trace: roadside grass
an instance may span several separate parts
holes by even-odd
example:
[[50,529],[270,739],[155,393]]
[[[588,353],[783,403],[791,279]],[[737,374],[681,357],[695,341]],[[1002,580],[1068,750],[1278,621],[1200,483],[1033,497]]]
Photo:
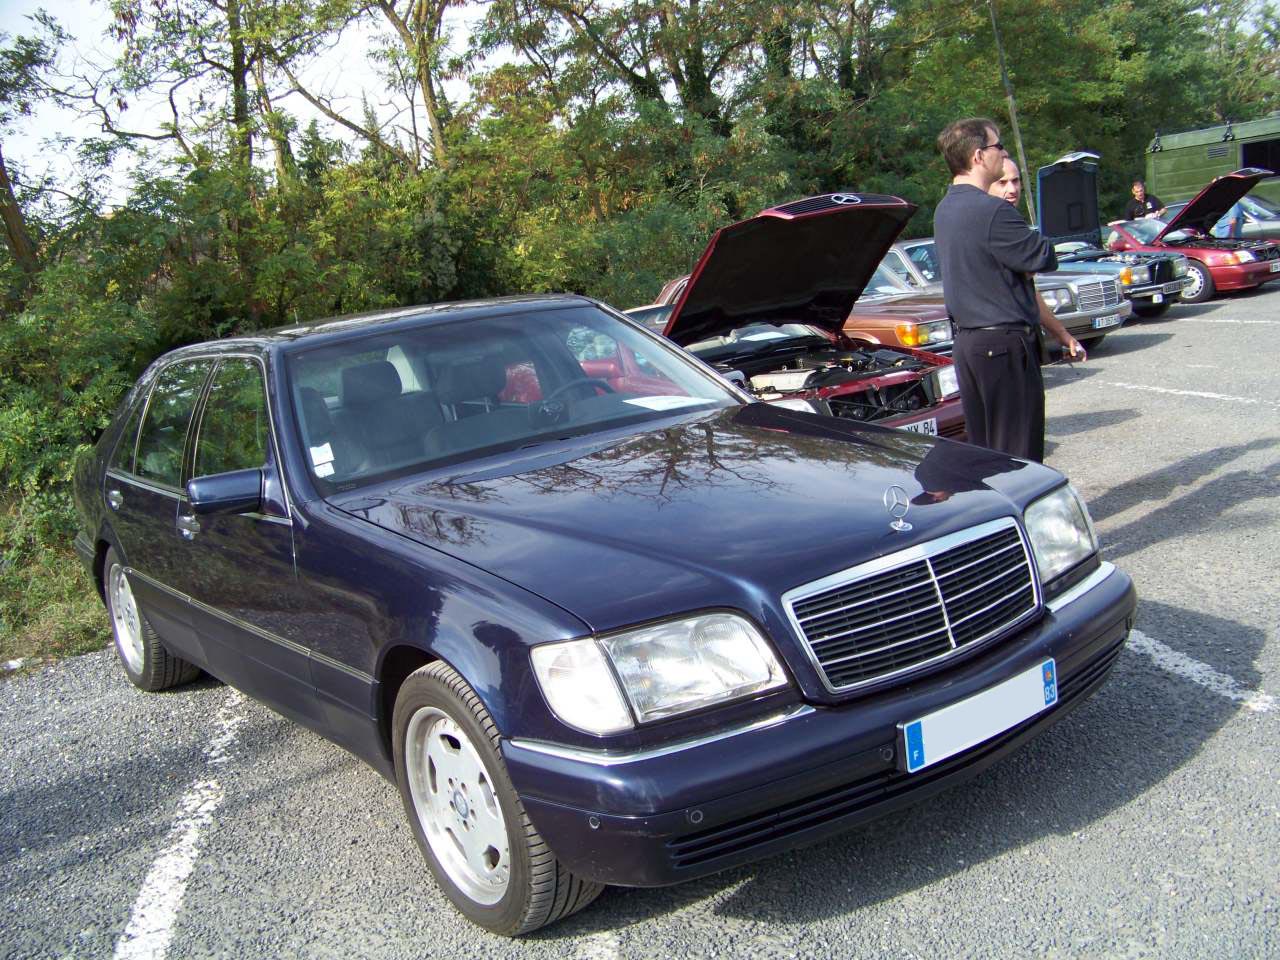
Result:
[[21,659],[25,666],[102,649],[109,641],[109,629],[105,612],[92,581],[72,549],[69,536],[64,543],[50,543],[47,526],[33,521],[32,512],[19,502],[0,503],[0,664]]

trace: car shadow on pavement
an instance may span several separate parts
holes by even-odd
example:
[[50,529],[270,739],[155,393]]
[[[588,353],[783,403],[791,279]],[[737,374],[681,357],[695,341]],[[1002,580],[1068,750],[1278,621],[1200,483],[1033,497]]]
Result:
[[1066,436],[1083,433],[1100,428],[1112,426],[1138,418],[1142,414],[1135,408],[1109,410],[1099,410],[1076,414],[1056,416],[1052,416],[1048,419],[1046,433],[1051,436]]
[[1174,334],[1170,332],[1147,332],[1129,332],[1117,337],[1110,337],[1091,354],[1091,358],[1099,360],[1150,348],[1173,338]]
[[[1244,706],[1154,666],[1144,654],[1130,648],[1121,656],[1106,684],[1070,716],[1019,751],[978,776],[920,804],[821,843],[676,887],[648,890],[607,890],[598,905],[538,936],[545,939],[569,938],[644,922],[662,913],[687,912],[699,899],[716,898],[706,909],[715,916],[751,920],[785,928],[834,917],[846,917],[951,880],[985,862],[1008,856],[1048,838],[1090,834],[1103,819],[1136,801],[1186,764]],[[1267,639],[1262,631],[1190,609],[1154,604],[1140,610],[1139,628],[1168,640],[1174,624],[1178,637],[1222,638],[1231,644],[1233,664],[1220,665],[1242,678]],[[1206,656],[1199,648],[1185,651],[1200,660]]]
[[[1280,445],[1280,437],[1257,437],[1249,442],[1202,451],[1120,484],[1090,498],[1089,509],[1094,521],[1101,521],[1137,505],[1165,500],[1179,487],[1190,487],[1206,475],[1252,452],[1270,449]],[[1274,468],[1267,471],[1237,471],[1211,483],[1212,490],[1206,495],[1204,487],[1187,495],[1195,499],[1190,508],[1208,508],[1193,527],[1202,526],[1204,518],[1218,515],[1228,507],[1258,496],[1275,495]],[[1110,533],[1107,540],[1118,545],[1149,524],[1152,531],[1165,529],[1151,522],[1153,514],[1147,514],[1136,524],[1131,524]],[[1157,508],[1155,514],[1176,508],[1186,497]],[[1116,555],[1107,547],[1108,557]],[[1272,475],[1271,482],[1266,481],[1268,472]],[[1154,532],[1147,541],[1155,539]]]

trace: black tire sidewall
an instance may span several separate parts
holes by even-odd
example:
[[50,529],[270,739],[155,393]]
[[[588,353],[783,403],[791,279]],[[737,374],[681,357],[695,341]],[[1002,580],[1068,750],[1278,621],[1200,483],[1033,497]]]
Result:
[[[447,678],[453,671],[436,672],[427,668],[410,675],[399,690],[393,714],[393,751],[396,779],[406,814],[419,847],[437,884],[453,904],[471,921],[495,933],[510,935],[519,930],[527,914],[531,897],[531,866],[524,838],[526,818],[501,758],[480,721],[450,685]],[[438,862],[431,848],[417,814],[407,779],[405,760],[405,742],[410,719],[425,706],[441,710],[462,728],[481,758],[494,787],[507,827],[511,866],[507,889],[498,904],[490,906],[478,903],[459,890]]]
[[[141,689],[148,689],[152,679],[149,675],[151,662],[151,653],[150,646],[154,639],[147,634],[149,630],[140,608],[137,609],[141,636],[143,665],[141,672],[135,672],[130,666],[123,652],[115,616],[113,592],[111,588],[111,570],[114,565],[124,566],[123,561],[114,547],[109,547],[105,556],[103,565],[104,581],[104,588],[103,592],[115,651],[120,664],[130,682]],[[137,603],[135,596],[135,608]]]

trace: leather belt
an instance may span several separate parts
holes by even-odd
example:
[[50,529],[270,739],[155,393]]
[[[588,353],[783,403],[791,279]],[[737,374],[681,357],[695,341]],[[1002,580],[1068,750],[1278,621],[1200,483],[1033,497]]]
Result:
[[971,327],[960,327],[959,330],[972,332],[975,331],[992,331],[1008,333],[1016,333],[1022,335],[1030,335],[1033,331],[1031,326],[1024,324],[1002,324],[998,325]]

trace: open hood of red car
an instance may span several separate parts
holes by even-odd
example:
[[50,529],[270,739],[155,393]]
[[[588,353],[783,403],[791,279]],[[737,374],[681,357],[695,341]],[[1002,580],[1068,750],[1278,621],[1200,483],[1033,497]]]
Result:
[[1247,167],[1216,178],[1205,187],[1177,214],[1171,219],[1165,228],[1155,239],[1160,240],[1175,230],[1191,229],[1208,236],[1212,227],[1228,212],[1230,208],[1262,180],[1273,175],[1272,171],[1260,168]]
[[664,331],[667,337],[684,346],[754,322],[805,323],[838,332],[875,269],[917,207],[888,195],[837,193],[810,198],[763,211],[756,217],[722,228],[713,235],[676,305]]

